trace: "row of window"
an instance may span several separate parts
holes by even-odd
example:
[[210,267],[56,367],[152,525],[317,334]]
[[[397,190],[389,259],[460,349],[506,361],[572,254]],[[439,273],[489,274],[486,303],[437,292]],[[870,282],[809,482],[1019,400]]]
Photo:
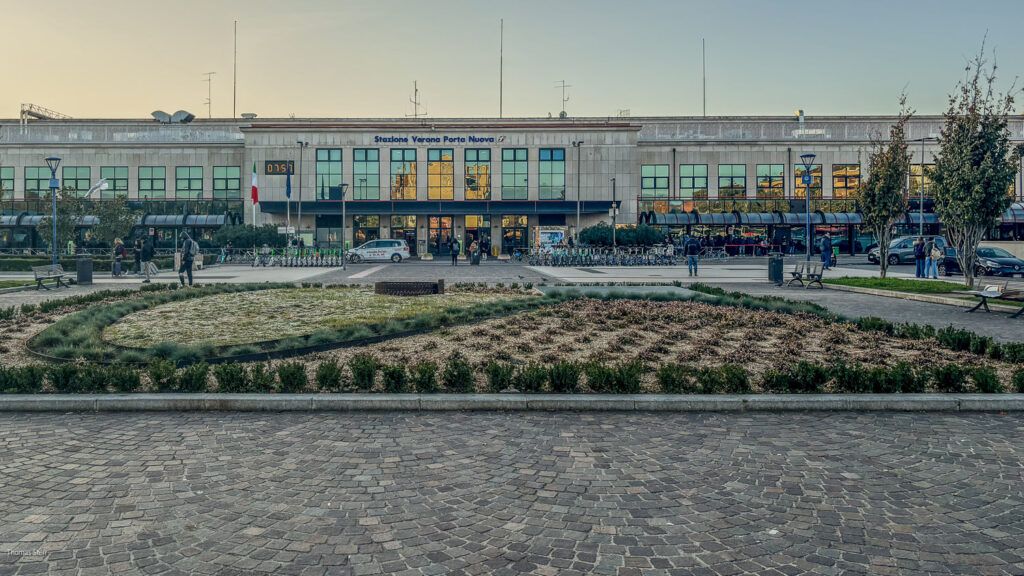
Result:
[[[353,152],[352,198],[356,200],[379,200],[381,196],[379,148],[355,148]],[[427,191],[429,200],[454,200],[455,185],[454,148],[427,149]],[[389,190],[391,200],[416,200],[417,183],[417,149],[390,149]],[[501,149],[501,198],[505,200],[528,200],[528,165],[526,148]],[[540,200],[565,200],[565,148],[539,149],[538,182],[538,194]],[[491,200],[491,149],[464,149],[465,200]],[[342,149],[316,149],[316,183],[321,199],[330,198],[329,188],[340,186],[343,181],[342,164]]]
[[[167,195],[167,183],[166,166],[140,166],[138,170],[139,199],[164,199]],[[202,199],[203,183],[203,166],[180,166],[175,168],[175,178],[174,199]],[[214,166],[213,171],[213,199],[241,199],[241,189],[240,166]],[[105,199],[128,196],[129,167],[125,166],[105,166],[100,168],[99,178],[107,180],[107,188],[100,191],[99,198]],[[25,199],[37,199],[46,197],[49,189],[50,169],[44,167],[24,167]],[[84,197],[92,184],[91,167],[73,166],[63,166],[61,174],[61,187],[72,190],[80,197]],[[0,185],[4,199],[13,198],[14,180],[14,167],[0,167]]]
[[[417,217],[413,215],[391,215],[390,220],[390,227],[394,230],[415,229],[417,224]],[[353,228],[379,228],[381,221],[379,215],[353,215]],[[491,224],[491,215],[465,215],[465,225],[467,229],[489,228]],[[528,215],[501,215],[501,227],[527,227]],[[427,218],[430,229],[442,226],[444,222],[451,222],[452,216],[432,216]]]
[[[708,199],[708,164],[684,164],[679,166],[679,199]],[[745,164],[719,164],[718,169],[718,198],[746,198],[747,178]],[[756,190],[758,198],[781,198],[785,197],[784,164],[758,164],[756,168]],[[666,198],[670,197],[669,182],[669,164],[641,165],[641,198]],[[860,183],[860,164],[833,164],[832,168],[833,198],[853,198]],[[822,196],[822,164],[813,164],[810,169],[810,194],[812,198]],[[806,197],[808,186],[802,182],[806,171],[802,165],[794,168],[794,198]],[[911,178],[911,190],[920,188],[920,166],[917,170],[917,188],[914,188],[913,174]],[[931,183],[926,175],[926,191]]]

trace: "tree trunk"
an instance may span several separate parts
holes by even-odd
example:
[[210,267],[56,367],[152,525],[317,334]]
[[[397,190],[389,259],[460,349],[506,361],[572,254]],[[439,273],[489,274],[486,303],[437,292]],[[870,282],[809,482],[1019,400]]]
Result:
[[947,239],[956,251],[956,257],[964,276],[964,281],[966,289],[974,289],[975,271],[977,263],[977,250],[984,232],[984,227],[972,226],[963,229],[947,226]]
[[879,242],[880,274],[880,279],[885,279],[887,275],[888,261],[888,250],[891,238],[891,226],[887,226],[879,228],[874,228],[873,230]]

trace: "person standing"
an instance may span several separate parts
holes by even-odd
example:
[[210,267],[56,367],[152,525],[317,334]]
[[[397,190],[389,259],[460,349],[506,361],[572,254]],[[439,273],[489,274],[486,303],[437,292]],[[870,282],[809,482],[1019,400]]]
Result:
[[692,236],[687,235],[684,244],[683,250],[687,260],[689,276],[698,276],[698,256],[701,250],[700,245]]
[[112,277],[120,277],[121,275],[122,262],[124,257],[126,257],[126,251],[123,242],[120,238],[115,238],[112,254],[113,259],[112,272]]
[[451,266],[457,266],[457,262],[460,249],[460,245],[459,241],[456,236],[452,235],[450,244],[450,248],[452,261]]
[[189,287],[193,287],[193,273],[192,269],[195,259],[198,255],[199,248],[197,243],[189,237],[188,233],[183,233],[183,240],[181,250],[181,264],[178,270],[179,279],[182,286],[185,286],[185,274],[187,274]]
[[919,237],[913,246],[915,262],[915,278],[925,278],[925,243],[923,237]]
[[133,247],[134,267],[133,272],[135,275],[139,275],[141,271],[141,257],[142,243],[141,239],[137,238],[136,237]]
[[924,277],[927,278],[938,279],[937,272],[937,267],[938,263],[944,256],[942,249],[938,245],[934,237],[928,239],[925,246],[926,261]]
[[152,263],[154,252],[152,241],[150,237],[146,236],[142,244],[140,255],[143,269],[145,276],[143,283],[150,283],[151,269],[153,265]]
[[820,242],[821,244],[821,257],[824,271],[830,269],[832,249],[830,235],[826,233],[822,237]]

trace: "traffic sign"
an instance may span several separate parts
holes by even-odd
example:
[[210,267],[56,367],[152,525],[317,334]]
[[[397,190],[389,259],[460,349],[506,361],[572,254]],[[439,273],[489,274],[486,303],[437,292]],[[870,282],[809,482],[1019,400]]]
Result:
[[806,174],[802,176],[802,184],[806,186],[809,186],[812,182],[812,177],[810,174]]

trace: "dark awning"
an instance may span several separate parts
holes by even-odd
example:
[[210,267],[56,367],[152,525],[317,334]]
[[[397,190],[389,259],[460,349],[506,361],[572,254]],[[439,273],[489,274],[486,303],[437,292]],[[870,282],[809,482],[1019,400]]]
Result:
[[0,218],[0,227],[14,227],[17,223],[18,215],[2,215]]
[[852,213],[838,212],[834,213],[828,212],[822,212],[823,222],[825,224],[848,225],[860,224],[862,221],[861,217],[859,213]]
[[[800,213],[787,212],[783,213],[779,213],[783,224],[790,225],[806,225],[808,221],[806,213]],[[810,223],[813,225],[823,223],[823,219],[820,213],[812,212],[810,215]]]
[[36,226],[43,220],[44,216],[40,215],[32,215],[28,216],[24,216],[18,223],[19,226],[23,226],[32,227]]
[[699,218],[700,224],[709,225],[734,225],[738,223],[737,215],[733,213],[709,213],[707,214],[699,214]]
[[655,214],[653,224],[656,225],[681,226],[697,224],[699,219],[696,213],[679,212],[681,213]]
[[184,225],[185,217],[184,215],[146,215],[143,221],[143,226],[164,227],[180,227]]
[[738,220],[740,224],[758,226],[769,226],[779,224],[780,220],[776,214],[772,213],[751,213],[737,212]]
[[184,225],[190,227],[220,227],[224,225],[225,221],[225,215],[189,215],[185,217]]
[[1001,224],[1005,225],[1024,224],[1024,203],[1013,203],[1001,218]]
[[84,215],[80,220],[78,224],[79,227],[91,227],[99,223],[99,218],[95,216],[89,215]]
[[[921,221],[921,212],[907,212],[907,221],[909,225],[920,225]],[[934,213],[930,212],[924,212],[923,214],[924,224],[938,224],[939,222],[938,216]]]

